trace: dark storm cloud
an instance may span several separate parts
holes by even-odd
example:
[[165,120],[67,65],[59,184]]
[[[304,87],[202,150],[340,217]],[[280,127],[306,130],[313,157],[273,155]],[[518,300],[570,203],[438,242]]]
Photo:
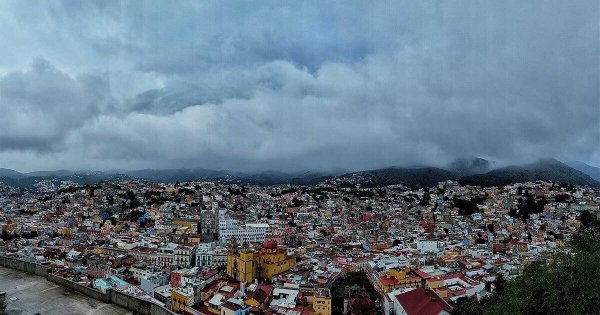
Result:
[[100,114],[104,109],[109,108],[111,100],[108,90],[107,82],[103,78],[92,75],[79,75],[73,77],[57,69],[49,62],[41,58],[35,58],[27,70],[8,73],[0,77],[0,97],[2,112],[0,119],[2,130],[0,137],[0,148],[4,150],[29,149],[44,151],[54,149],[61,144],[68,132],[81,127],[89,120]]
[[[548,156],[600,163],[600,36],[598,3],[594,1],[562,2],[488,2],[342,3],[242,1],[226,4],[214,1],[148,2],[144,1],[80,2],[49,2],[31,10],[19,2],[6,2],[0,12],[1,46],[12,48],[2,52],[0,90],[0,122],[6,127],[0,137],[0,157],[18,167],[63,167],[65,163],[83,168],[196,166],[241,169],[293,169],[364,168],[392,165],[442,163],[460,156],[482,156],[508,162]],[[30,68],[15,69],[40,54],[49,61],[35,60]]]

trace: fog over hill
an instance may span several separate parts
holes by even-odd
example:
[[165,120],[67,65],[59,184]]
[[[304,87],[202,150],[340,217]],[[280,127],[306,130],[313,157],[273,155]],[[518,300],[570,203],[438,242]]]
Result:
[[533,163],[523,165],[509,166],[493,170],[483,174],[472,175],[461,178],[459,182],[466,184],[482,186],[500,186],[518,182],[523,182],[540,180],[547,181],[564,182],[579,185],[598,186],[599,183],[588,175],[554,159],[543,159]]
[[[554,159],[541,159],[535,162],[492,169],[493,163],[481,158],[463,158],[452,163],[445,168],[427,166],[409,167],[392,167],[352,172],[338,170],[327,172],[287,172],[269,171],[248,173],[225,170],[214,170],[199,168],[165,169],[150,169],[127,171],[71,171],[67,170],[34,172],[23,174],[9,169],[1,169],[0,180],[10,185],[27,188],[32,188],[37,181],[43,180],[62,181],[66,180],[81,184],[91,184],[108,180],[131,180],[138,179],[159,182],[210,181],[264,185],[286,184],[301,185],[313,185],[332,179],[351,180],[365,187],[393,185],[400,184],[413,187],[431,187],[442,181],[457,180],[464,184],[483,186],[500,186],[512,183],[542,180],[569,183],[579,185],[599,186],[599,182],[589,175]],[[594,172],[593,166],[586,169]]]

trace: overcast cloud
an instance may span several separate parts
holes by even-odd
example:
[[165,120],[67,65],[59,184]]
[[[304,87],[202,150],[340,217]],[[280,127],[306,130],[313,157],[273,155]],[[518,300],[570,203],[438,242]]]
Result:
[[594,1],[379,2],[267,1],[46,1],[33,4],[26,1],[0,1],[0,166],[25,171],[45,169],[122,169],[192,167],[244,170],[362,169],[393,165],[442,164],[458,157],[479,156],[506,163],[546,157],[600,164],[600,2]]

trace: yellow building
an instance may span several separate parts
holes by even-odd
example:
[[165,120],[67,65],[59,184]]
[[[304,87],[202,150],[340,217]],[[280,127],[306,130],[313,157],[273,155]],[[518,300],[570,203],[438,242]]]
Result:
[[185,243],[190,244],[197,245],[199,244],[201,240],[199,235],[190,235],[186,237],[185,238]]
[[227,274],[236,280],[246,282],[253,282],[257,275],[257,265],[255,261],[255,254],[252,250],[248,249],[244,249],[240,251],[235,250],[228,255],[227,260]]
[[296,261],[295,258],[287,255],[287,251],[284,249],[278,249],[276,241],[267,241],[263,244],[263,248],[259,256],[259,266],[262,271],[262,276],[266,279],[270,279],[274,276],[289,270],[294,266]]
[[332,303],[331,297],[330,290],[325,288],[316,288],[314,295],[313,303],[314,315],[332,315],[332,307],[331,303]]
[[183,228],[183,233],[187,233],[196,234],[198,233],[198,225],[199,221],[197,219],[185,218],[175,218],[177,219],[173,219],[172,224]]
[[63,236],[70,236],[71,234],[71,229],[67,228],[63,228],[60,230],[60,234]]
[[174,312],[179,312],[183,310],[186,306],[190,306],[194,304],[194,293],[193,288],[186,286],[180,287],[172,290],[171,299],[171,307]]
[[401,269],[390,269],[387,274],[380,276],[379,281],[380,286],[381,290],[385,293],[392,291],[399,288],[415,288],[421,286],[421,278],[417,276],[409,274],[410,269],[405,268]]
[[443,288],[444,286],[444,282],[441,278],[437,277],[435,277],[426,280],[426,287],[430,289],[434,289]]
[[227,274],[238,281],[252,282],[259,277],[270,280],[272,277],[289,270],[294,266],[296,262],[295,257],[288,256],[285,249],[278,249],[276,241],[266,241],[263,245],[262,251],[256,252],[250,249],[245,249],[239,250],[235,249],[228,254],[227,265]]

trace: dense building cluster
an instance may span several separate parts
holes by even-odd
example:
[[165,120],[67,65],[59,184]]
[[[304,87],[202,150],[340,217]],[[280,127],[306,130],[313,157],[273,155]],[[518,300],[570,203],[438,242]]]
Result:
[[[504,280],[516,276],[529,263],[546,259],[553,253],[569,251],[568,240],[583,222],[597,215],[600,202],[599,192],[591,188],[541,181],[486,188],[460,185],[451,180],[429,188],[411,188],[399,185],[380,187],[363,187],[360,178],[333,178],[315,186],[261,186],[196,182],[166,184],[140,181],[112,182],[83,186],[65,182],[60,185],[39,183],[35,192],[0,184],[0,255],[47,265],[52,274],[101,291],[116,290],[166,307],[177,313],[194,314],[374,314],[444,314],[463,301],[488,295]],[[358,272],[367,276],[369,287],[355,285],[335,286],[349,275]]]

